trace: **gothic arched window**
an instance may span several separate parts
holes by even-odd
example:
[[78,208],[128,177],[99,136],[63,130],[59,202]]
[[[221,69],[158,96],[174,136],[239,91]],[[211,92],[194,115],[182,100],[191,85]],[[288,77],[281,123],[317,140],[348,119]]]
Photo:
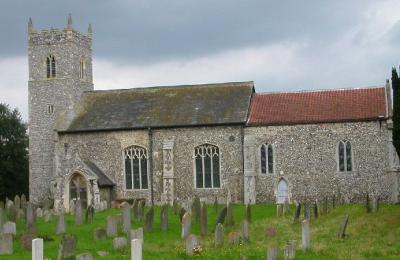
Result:
[[345,172],[345,171],[349,172],[353,170],[352,151],[351,143],[349,141],[343,140],[344,141],[340,141],[338,145],[338,170],[341,172]]
[[125,186],[127,190],[136,189],[148,189],[148,174],[147,157],[148,159],[147,151],[145,148],[138,146],[131,146],[124,150],[125,174]]
[[205,144],[195,147],[195,170],[196,188],[220,188],[220,156],[218,147],[210,144]]
[[47,78],[55,78],[56,76],[56,64],[55,57],[52,55],[48,55],[46,59]]
[[262,144],[260,148],[260,163],[261,173],[264,174],[272,174],[274,171],[274,161],[273,148],[271,144]]

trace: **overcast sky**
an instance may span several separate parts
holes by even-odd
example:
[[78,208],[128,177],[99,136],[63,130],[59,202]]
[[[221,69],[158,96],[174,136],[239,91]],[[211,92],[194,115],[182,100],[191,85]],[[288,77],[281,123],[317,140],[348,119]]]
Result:
[[93,53],[95,89],[129,88],[142,86],[187,84],[254,80],[257,92],[282,91],[370,86],[383,85],[386,78],[390,77],[391,67],[400,65],[400,0],[360,1],[310,1],[283,1],[203,0],[199,1],[185,0],[152,1],[114,0],[83,1],[79,0],[62,1],[46,0],[14,0],[0,2],[0,101],[20,110],[27,121],[27,82],[28,78],[27,57],[27,20],[32,17],[35,29],[65,28],[68,13],[72,13],[74,29],[86,32],[89,22],[93,27],[94,34]]

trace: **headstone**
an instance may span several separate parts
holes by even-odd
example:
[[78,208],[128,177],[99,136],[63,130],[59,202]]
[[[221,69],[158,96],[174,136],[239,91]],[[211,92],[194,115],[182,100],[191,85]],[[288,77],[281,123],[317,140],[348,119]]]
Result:
[[[151,207],[150,208],[147,212],[145,216],[145,231],[148,232],[152,232],[153,228],[154,216],[154,209],[155,208]],[[129,230],[130,232],[130,229]]]
[[348,222],[349,217],[350,216],[346,215],[343,220],[340,228],[338,233],[338,237],[343,239],[344,238],[346,237],[346,230]]
[[284,251],[284,255],[285,259],[294,259],[296,254],[296,240],[288,240],[285,247]]
[[36,217],[40,218],[43,217],[43,210],[41,208],[37,208],[36,211]]
[[42,260],[44,259],[43,248],[43,239],[39,238],[36,238],[32,240],[32,260]]
[[318,219],[320,213],[319,212],[319,205],[317,200],[314,204],[314,218],[317,219]]
[[144,200],[140,200],[139,204],[138,205],[138,210],[137,219],[140,221],[142,221],[144,217],[144,210],[146,201]]
[[207,205],[203,202],[201,206],[200,213],[200,228],[201,234],[202,236],[206,236],[208,232],[208,222],[207,209]]
[[200,245],[196,235],[190,234],[186,239],[186,251],[187,255],[192,256],[194,255],[194,253],[196,250]]
[[63,236],[59,245],[58,258],[59,259],[64,259],[72,257],[75,255],[77,240],[76,236],[70,235],[63,235]]
[[0,234],[2,233],[4,221],[4,212],[3,208],[0,207]]
[[295,202],[296,207],[294,216],[293,223],[298,223],[300,218],[301,210],[301,204],[297,202]]
[[13,201],[12,201],[7,198],[6,199],[6,208],[8,211],[10,207],[13,206],[14,206],[14,205]]
[[20,219],[25,219],[25,212],[26,208],[24,209],[20,209],[17,214],[17,218]]
[[85,223],[90,224],[94,223],[93,222],[94,217],[95,209],[92,205],[89,205],[87,208],[85,216]]
[[218,216],[216,224],[220,223],[223,224],[225,220],[227,213],[227,207],[224,207],[220,212]]
[[164,231],[168,230],[169,223],[168,222],[168,205],[166,204],[164,204],[161,209],[160,220],[160,222],[161,230]]
[[103,228],[96,228],[94,231],[94,240],[101,240],[106,239],[107,233],[105,229]]
[[310,207],[309,203],[304,203],[304,219],[305,219],[309,220],[310,218],[310,214],[311,216],[310,211]]
[[249,222],[247,220],[243,220],[241,223],[240,229],[241,233],[241,238],[243,242],[248,242],[250,241],[249,232]]
[[282,217],[283,215],[283,204],[276,204],[276,207],[277,211],[276,209],[277,215],[277,217]]
[[20,199],[21,205],[20,204],[21,209],[26,209],[27,204],[27,200],[25,194],[22,194]]
[[143,237],[144,239],[143,232],[143,228],[137,228],[139,229],[131,230],[130,233],[129,239],[130,241],[134,239],[140,239],[143,243]]
[[223,245],[224,241],[224,229],[222,224],[220,223],[218,223],[215,229],[214,240],[215,238],[215,247],[221,247]]
[[106,233],[108,237],[115,237],[117,236],[117,232],[118,218],[117,216],[108,216],[107,218],[107,222]]
[[21,204],[20,197],[17,195],[15,195],[14,200],[14,206],[15,206],[17,210],[21,208]]
[[92,255],[90,254],[92,253],[87,252],[85,253],[83,253],[76,256],[76,260],[92,260],[94,259]]
[[83,223],[83,212],[81,200],[79,198],[76,200],[75,207],[75,225],[82,225]]
[[13,204],[14,203],[10,204],[8,208],[7,207],[8,219],[10,221],[16,222],[17,220],[18,212],[16,208]]
[[231,231],[228,235],[228,241],[230,245],[238,245],[240,242],[240,236],[239,232],[235,231]]
[[66,224],[64,214],[64,212],[60,212],[57,219],[56,229],[56,233],[57,235],[64,234],[66,231]]
[[306,219],[302,222],[302,247],[303,251],[307,251],[310,247],[310,226],[309,221],[310,220]]
[[0,234],[0,255],[12,255],[13,253],[13,236],[10,234]]
[[200,219],[200,215],[201,205],[200,198],[197,196],[195,196],[193,200],[192,207],[192,215],[195,222],[195,223],[199,223]]
[[130,232],[131,228],[131,220],[130,209],[129,204],[125,203],[122,208],[122,212],[123,226],[123,231],[126,233]]
[[131,260],[142,260],[142,241],[139,239],[135,239],[131,240]]
[[33,205],[29,202],[27,202],[26,213],[26,219],[27,227],[29,228],[35,225],[35,219]]
[[191,231],[191,215],[188,211],[187,213],[185,213],[182,219],[182,231],[181,236],[184,240],[185,239],[190,235]]
[[113,239],[113,248],[117,250],[120,249],[121,249],[127,246],[127,239],[124,237],[117,237]]
[[246,205],[245,219],[250,223],[251,223],[251,205],[249,204]]
[[70,200],[69,208],[69,212],[73,215],[75,214],[76,205],[75,200]]
[[227,206],[227,213],[226,218],[227,216],[226,225],[227,226],[233,226],[234,224],[233,209],[233,205],[232,203],[228,203]]
[[184,207],[181,207],[179,214],[180,221],[182,224],[182,219],[185,213],[186,213],[186,209],[185,211]]
[[215,197],[213,206],[214,208],[215,214],[219,213],[218,212],[218,199],[216,195]]
[[267,260],[276,260],[278,255],[278,248],[276,247],[269,247],[267,251]]
[[16,223],[14,222],[9,221],[7,222],[3,225],[3,234],[7,234],[16,235]]
[[50,210],[45,210],[44,215],[44,220],[46,223],[51,222],[52,218],[52,214]]

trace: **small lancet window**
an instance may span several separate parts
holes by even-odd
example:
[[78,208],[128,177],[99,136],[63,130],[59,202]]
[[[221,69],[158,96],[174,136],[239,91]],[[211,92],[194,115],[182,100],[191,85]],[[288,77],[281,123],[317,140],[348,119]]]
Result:
[[52,55],[48,55],[46,59],[46,69],[47,73],[46,74],[47,78],[55,78],[56,76],[56,64],[55,57]]
[[344,141],[340,141],[338,145],[338,168],[340,172],[350,172],[353,170],[352,155],[352,149],[351,144],[349,141],[343,140]]
[[48,104],[47,107],[47,113],[49,114],[53,114],[54,112],[54,106],[50,104]]
[[262,144],[260,148],[260,155],[261,173],[264,174],[273,174],[274,172],[274,167],[273,148],[271,144]]
[[85,75],[85,66],[86,68],[85,60],[83,58],[80,60],[79,73],[79,77],[80,79],[84,79]]
[[147,151],[145,148],[138,146],[132,146],[124,149],[125,173],[125,186],[127,190],[138,189],[148,189],[148,180]]
[[195,170],[196,188],[220,188],[220,156],[218,147],[210,144],[205,144],[195,147]]

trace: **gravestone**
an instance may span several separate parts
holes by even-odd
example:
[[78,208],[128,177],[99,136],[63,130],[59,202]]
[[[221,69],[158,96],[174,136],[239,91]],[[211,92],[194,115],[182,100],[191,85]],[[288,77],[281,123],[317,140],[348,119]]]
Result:
[[168,230],[169,223],[168,222],[168,205],[166,204],[164,204],[161,209],[161,211],[160,218],[161,218],[160,222],[161,230],[164,231]]
[[123,205],[122,212],[122,217],[123,231],[128,234],[129,231],[130,233],[131,227],[131,221],[130,208],[128,203],[126,203]]
[[200,198],[197,196],[195,196],[193,200],[192,207],[192,215],[195,222],[195,223],[199,223],[200,219],[200,215],[201,205]]
[[91,205],[90,204],[87,208],[85,216],[85,223],[90,224],[94,223],[93,222],[95,212],[95,208]]
[[215,229],[214,240],[215,247],[221,247],[223,245],[224,241],[224,229],[222,224],[220,223],[218,223]]
[[41,208],[37,208],[36,211],[36,217],[40,218],[43,217],[43,210]]
[[83,253],[76,256],[76,260],[92,260],[94,259],[92,255],[90,254],[92,253],[87,252],[85,253]]
[[29,202],[27,202],[26,213],[26,219],[27,227],[29,228],[33,226],[34,226],[35,219],[33,205]]
[[304,219],[305,219],[309,220],[310,218],[310,214],[311,216],[310,211],[310,207],[309,203],[304,203]]
[[105,229],[103,228],[96,228],[94,231],[94,240],[101,240],[106,239],[107,233]]
[[245,218],[250,224],[251,222],[251,206],[252,205],[248,204],[246,205]]
[[306,219],[302,222],[302,249],[303,251],[307,251],[310,247],[310,226],[309,221],[310,220]]
[[44,259],[43,244],[43,239],[39,238],[36,238],[32,240],[32,247],[31,245],[32,251],[32,260],[42,260]]
[[17,195],[15,195],[14,200],[14,205],[18,211],[21,207],[21,204],[20,197]]
[[58,258],[59,259],[64,259],[72,257],[75,255],[77,240],[76,236],[70,235],[63,235],[62,239],[59,245]]
[[20,219],[25,219],[25,210],[27,209],[20,209],[17,214],[17,218]]
[[106,233],[108,237],[115,237],[117,236],[117,232],[118,218],[117,216],[108,216],[106,221],[107,221]]
[[[155,208],[151,207],[150,208],[147,212],[145,218],[145,231],[148,232],[152,232],[153,228],[154,216],[154,209]],[[129,231],[130,233],[130,228]]]
[[230,245],[238,245],[240,242],[240,236],[239,232],[235,231],[231,231],[228,235],[228,241]]
[[138,239],[135,239],[131,240],[131,260],[142,260],[142,240]]
[[131,230],[130,232],[130,236],[128,237],[130,241],[134,239],[140,239],[143,243],[143,237],[144,239],[143,232],[143,228],[137,228],[139,229]]
[[346,215],[343,220],[338,233],[338,237],[342,239],[346,237],[346,230],[348,222],[349,217],[350,216]]
[[144,210],[146,201],[144,200],[140,200],[138,206],[138,210],[137,219],[140,221],[142,221],[144,217]]
[[218,214],[218,199],[216,195],[215,197],[213,206],[214,208],[215,214]]
[[195,251],[200,245],[196,235],[190,234],[186,239],[186,251],[187,255],[192,256],[193,256]]
[[269,247],[267,251],[267,260],[276,260],[278,255],[278,248],[276,247]]
[[226,226],[233,226],[234,224],[233,209],[233,205],[232,203],[228,203],[227,206],[227,211],[226,218],[227,216]]
[[3,234],[7,234],[16,235],[16,223],[11,221],[6,222],[3,226]]
[[301,210],[301,204],[297,202],[295,202],[296,207],[294,216],[293,223],[298,223],[300,218]]
[[52,214],[50,210],[45,210],[44,215],[44,220],[46,223],[51,222],[52,218]]
[[249,234],[249,222],[247,220],[243,220],[241,223],[240,229],[241,233],[241,238],[243,242],[248,242],[250,241]]
[[185,213],[182,219],[182,231],[181,236],[184,240],[185,239],[190,235],[191,231],[191,215],[188,211],[187,213]]
[[6,206],[5,204],[7,211],[8,211],[11,206],[15,206],[14,205],[13,201],[12,201],[7,198],[6,199]]
[[61,211],[58,216],[57,219],[56,229],[56,233],[57,235],[64,234],[66,231],[66,224],[65,220],[64,213],[65,212]]
[[216,226],[219,223],[223,224],[225,220],[227,213],[227,207],[224,207],[220,212],[217,219]]
[[296,254],[296,240],[288,240],[286,243],[286,245],[284,251],[284,255],[285,259],[294,259]]
[[276,204],[276,207],[277,217],[282,217],[283,215],[283,205],[281,204]]
[[186,209],[185,211],[184,207],[181,207],[179,214],[180,221],[182,224],[182,219],[185,213],[186,213]]
[[25,194],[22,194],[20,200],[21,204],[20,205],[21,209],[26,209],[27,204],[27,200]]
[[11,221],[15,222],[17,221],[18,213],[17,209],[16,208],[13,204],[9,204],[11,205],[7,208],[8,218],[8,220]]
[[206,236],[208,232],[208,227],[207,210],[207,205],[203,202],[202,206],[201,204],[200,216],[200,220],[201,234],[202,236]]
[[13,253],[13,236],[10,234],[0,234],[0,255],[12,255]]
[[127,239],[124,237],[117,237],[113,239],[113,248],[117,250],[120,249],[121,249],[127,246]]
[[75,225],[82,225],[83,223],[83,212],[81,200],[79,198],[76,200],[75,207]]
[[70,200],[69,208],[69,212],[73,215],[75,214],[76,206],[75,200]]

